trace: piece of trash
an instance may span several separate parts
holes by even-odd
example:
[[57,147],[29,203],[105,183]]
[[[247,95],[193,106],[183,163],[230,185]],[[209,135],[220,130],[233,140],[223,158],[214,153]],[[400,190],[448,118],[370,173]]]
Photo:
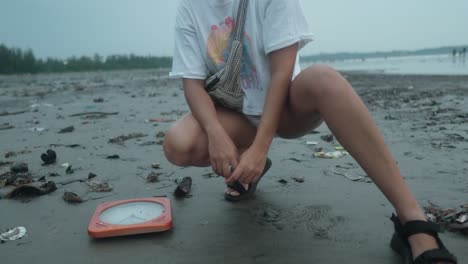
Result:
[[2,174],[0,174],[0,180],[5,183],[2,183],[3,186],[12,185],[10,186],[15,186],[32,183],[34,180],[32,176],[29,172],[22,172],[16,173],[10,172],[6,172]]
[[35,127],[28,129],[33,132],[42,132],[47,130],[46,128],[38,127]]
[[133,139],[144,137],[148,136],[147,135],[142,133],[132,133],[127,135],[123,135],[113,138],[109,139],[109,143],[121,144],[125,144],[123,143],[128,140]]
[[106,182],[94,181],[91,181],[87,182],[88,186],[89,186],[91,191],[96,192],[109,192],[113,190],[111,186]]
[[66,127],[58,131],[58,133],[69,133],[73,132],[75,128],[73,127],[75,126],[69,126],[67,127]]
[[312,155],[317,158],[323,158],[330,159],[337,158],[341,157],[345,155],[348,155],[349,153],[345,151],[341,151],[325,152],[321,151],[323,152],[316,152]]
[[293,177],[293,181],[294,180],[299,183],[303,183],[305,180],[305,178],[301,176],[302,177]]
[[97,177],[97,175],[93,173],[90,172],[88,175],[88,180],[92,179],[96,177]]
[[69,203],[82,203],[83,201],[81,197],[76,194],[72,192],[64,192],[63,196],[63,200]]
[[159,163],[152,163],[151,166],[151,168],[156,169],[161,169],[161,167]]
[[104,102],[104,98],[100,97],[93,99],[93,102],[96,103],[100,103]]
[[73,174],[74,172],[73,168],[72,170],[72,165],[69,165],[66,169],[66,171],[65,169],[66,174]]
[[192,181],[191,177],[184,177],[180,182],[176,188],[174,192],[174,195],[179,198],[187,196],[191,188],[192,182]]
[[45,165],[51,164],[56,162],[56,160],[57,156],[55,151],[50,149],[49,148],[46,152],[46,153],[41,154],[41,159],[44,163],[42,164]]
[[158,173],[152,172],[148,174],[146,178],[147,182],[150,183],[158,182],[159,180],[159,176],[163,174],[162,173]]
[[333,172],[335,174],[343,176],[348,179],[352,181],[358,181],[363,179],[365,178],[360,176],[356,177],[352,177],[348,175],[348,172],[343,173],[341,172],[336,171],[332,169],[331,168],[331,172]]
[[10,167],[10,171],[13,173],[23,173],[28,172],[28,165],[26,163],[22,162],[17,162],[19,163],[15,163]]
[[306,143],[304,144],[309,145],[318,145],[318,142],[312,141],[306,141]]
[[165,136],[165,132],[161,132],[163,131],[159,132],[156,134],[157,139],[158,138],[164,138]]
[[39,186],[31,185],[22,185],[18,186],[4,196],[4,198],[9,199],[23,198],[37,196],[44,195],[52,192],[56,190],[57,188],[54,182],[53,181],[49,181],[49,182],[43,184]]
[[331,134],[327,134],[329,135],[324,135],[320,137],[321,139],[327,142],[332,142],[334,138],[335,137]]
[[459,223],[464,223],[468,221],[468,213],[466,214],[461,214],[455,221]]
[[283,179],[281,179],[277,181],[282,184],[286,184],[289,182]]
[[66,168],[70,166],[70,164],[68,163],[65,163],[61,164],[61,166],[62,167]]
[[336,146],[335,149],[336,150],[340,151],[344,151],[345,150],[344,147],[340,146]]
[[106,159],[120,159],[120,156],[118,155],[109,155],[111,156],[107,156]]
[[175,121],[175,119],[161,118],[152,118],[145,120],[145,123],[156,122],[166,123]]
[[5,241],[11,241],[18,240],[22,238],[26,235],[27,231],[25,227],[20,226],[8,230],[0,234],[0,241],[4,242]]

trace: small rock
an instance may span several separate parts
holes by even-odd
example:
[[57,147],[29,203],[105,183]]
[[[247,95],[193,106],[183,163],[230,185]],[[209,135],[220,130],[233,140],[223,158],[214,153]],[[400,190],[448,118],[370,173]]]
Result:
[[10,168],[10,171],[13,173],[23,173],[28,172],[28,166],[27,164],[23,162],[13,164]]
[[74,131],[74,126],[69,126],[67,127],[66,127],[62,129],[59,131],[57,132],[60,133],[70,133]]
[[299,183],[303,183],[305,181],[304,177],[293,177],[293,181],[294,180]]
[[331,134],[327,134],[329,135],[324,135],[320,137],[321,139],[327,142],[332,142],[334,140],[334,136]]

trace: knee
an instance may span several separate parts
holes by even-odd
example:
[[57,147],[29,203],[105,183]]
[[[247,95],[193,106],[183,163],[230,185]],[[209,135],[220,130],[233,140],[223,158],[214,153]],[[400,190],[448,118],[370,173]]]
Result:
[[315,98],[320,98],[324,96],[328,96],[333,94],[338,91],[343,87],[342,82],[343,84],[344,78],[335,69],[329,66],[321,64],[317,64],[307,68],[303,71],[303,75],[307,83],[308,91]]
[[191,165],[191,159],[195,151],[195,146],[192,141],[180,133],[175,127],[171,127],[166,133],[163,143],[163,147],[164,153],[168,161],[175,165],[180,166],[187,166]]

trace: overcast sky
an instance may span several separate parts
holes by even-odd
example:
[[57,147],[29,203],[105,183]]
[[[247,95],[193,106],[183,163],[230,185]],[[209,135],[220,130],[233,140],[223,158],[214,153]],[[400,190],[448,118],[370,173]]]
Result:
[[[37,57],[67,57],[73,55],[90,55],[97,53],[102,55],[135,53],[141,55],[171,55],[173,50],[173,28],[178,0],[0,0],[0,43],[23,48],[32,48]],[[323,52],[356,51],[381,51],[399,49],[415,49],[448,45],[457,45],[468,44],[468,0],[302,0],[305,12],[317,40],[305,48],[302,54],[313,54]]]

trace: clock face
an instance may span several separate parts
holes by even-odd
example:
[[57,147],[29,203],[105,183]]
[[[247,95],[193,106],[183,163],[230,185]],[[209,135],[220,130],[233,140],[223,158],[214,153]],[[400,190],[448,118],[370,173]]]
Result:
[[130,202],[111,207],[103,211],[99,216],[100,220],[103,222],[115,225],[129,225],[140,224],[156,218],[162,215],[165,209],[163,205],[153,202]]

